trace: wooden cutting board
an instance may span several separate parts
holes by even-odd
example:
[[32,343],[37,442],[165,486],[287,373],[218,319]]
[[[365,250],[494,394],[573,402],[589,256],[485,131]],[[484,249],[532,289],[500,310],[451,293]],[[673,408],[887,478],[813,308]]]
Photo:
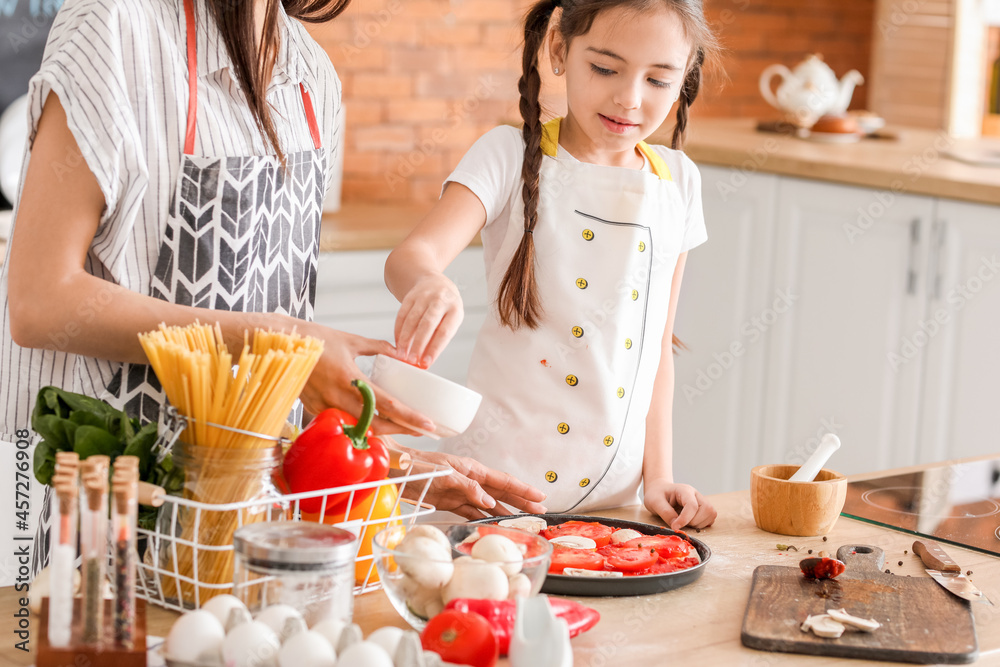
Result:
[[[836,556],[846,564],[846,572],[832,580],[807,579],[798,568],[767,565],[756,567],[740,638],[745,646],[761,650],[841,657],[929,664],[937,663],[958,664],[973,662],[979,653],[970,603],[952,595],[930,578],[898,576],[883,573],[884,553],[880,548],[864,545],[848,545],[840,548]],[[844,608],[851,615],[878,620],[883,626],[871,633],[848,630],[838,639],[824,638],[801,631],[800,626],[807,616],[821,614],[830,609]]]

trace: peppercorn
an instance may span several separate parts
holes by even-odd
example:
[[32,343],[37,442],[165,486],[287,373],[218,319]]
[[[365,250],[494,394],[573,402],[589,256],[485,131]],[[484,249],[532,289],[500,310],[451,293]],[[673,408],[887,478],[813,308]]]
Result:
[[898,563],[899,566],[902,566],[903,565],[903,561],[901,559]]
[[813,554],[813,550],[811,549],[809,549],[808,552],[808,554]]
[[889,570],[888,567],[885,571],[886,574],[891,574],[890,568]]
[[828,541],[828,537],[827,536],[823,536],[823,540],[824,542]]
[[907,555],[908,554],[908,550],[904,550],[904,555]]
[[970,576],[974,573],[970,570],[969,569],[966,573],[967,576]]

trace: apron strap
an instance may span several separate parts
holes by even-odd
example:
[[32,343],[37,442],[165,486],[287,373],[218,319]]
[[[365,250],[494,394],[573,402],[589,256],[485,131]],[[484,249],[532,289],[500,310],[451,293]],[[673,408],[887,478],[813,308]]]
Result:
[[189,81],[189,101],[184,150],[184,154],[188,155],[193,154],[196,128],[197,112],[197,63],[196,30],[193,0],[184,0],[184,6],[186,18],[187,48],[188,73]]
[[314,144],[314,148],[318,150],[322,148],[321,138],[311,98],[309,94],[301,82],[299,85],[305,112],[309,126],[310,133]]
[[[556,157],[558,153],[558,143],[562,118],[555,118],[543,124],[541,142],[541,147],[544,154],[551,157]],[[663,180],[673,181],[672,175],[664,160],[644,141],[640,141],[637,145],[638,149],[646,156],[650,163],[653,173]]]
[[[188,73],[189,83],[189,101],[185,139],[184,154],[189,155],[193,154],[196,132],[197,110],[197,66],[196,27],[193,0],[184,0],[184,5],[186,20]],[[301,82],[299,85],[306,117],[308,122],[310,133],[315,149],[319,150],[322,146],[321,137],[311,98]]]

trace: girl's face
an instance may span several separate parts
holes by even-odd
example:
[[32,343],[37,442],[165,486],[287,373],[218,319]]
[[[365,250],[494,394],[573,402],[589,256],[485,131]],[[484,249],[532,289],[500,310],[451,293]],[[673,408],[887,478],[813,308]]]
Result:
[[612,162],[617,162],[611,154],[634,155],[636,144],[650,135],[665,121],[681,90],[692,46],[676,13],[665,7],[640,13],[622,6],[599,13],[588,33],[573,38],[568,47],[557,30],[552,37],[551,52],[552,66],[566,75],[568,107],[567,129],[578,135],[573,141],[581,150],[604,155]]

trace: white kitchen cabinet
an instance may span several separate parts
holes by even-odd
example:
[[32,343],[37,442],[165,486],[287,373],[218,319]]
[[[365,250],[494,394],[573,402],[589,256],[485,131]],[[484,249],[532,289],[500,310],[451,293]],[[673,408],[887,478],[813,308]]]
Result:
[[[384,284],[384,266],[390,250],[349,251],[324,253],[320,256],[315,313],[316,321],[336,329],[372,338],[394,342],[394,326],[399,304]],[[482,248],[470,247],[461,253],[444,273],[456,283],[462,296],[465,316],[459,331],[431,369],[437,374],[464,385],[476,337],[487,313],[487,292]],[[429,449],[434,443],[428,439],[399,437],[400,442]]]
[[1000,208],[946,200],[939,200],[936,208],[933,261],[934,278],[929,293],[929,310],[921,325],[908,334],[908,345],[913,354],[926,354],[927,371],[923,386],[924,399],[920,453],[922,461],[996,453],[1000,448],[996,432],[996,417],[1000,402]]
[[846,474],[856,473],[916,463],[918,420],[923,357],[919,354],[901,363],[893,363],[907,334],[916,328],[926,313],[927,251],[934,199],[783,177],[778,185],[777,234],[773,280],[776,289],[788,290],[795,305],[775,320],[767,371],[761,458],[766,462],[802,463],[814,449],[822,433],[835,432],[844,443],[830,466]]
[[744,174],[727,169],[703,166],[701,170],[709,242],[689,252],[678,305],[675,333],[688,348],[675,357],[675,394],[673,412],[674,472],[676,481],[692,484],[705,494],[746,487],[757,455],[761,425],[764,369],[766,361],[768,334],[753,323],[755,318],[773,305],[774,296],[770,281],[774,234],[774,206],[778,177],[766,174]]

